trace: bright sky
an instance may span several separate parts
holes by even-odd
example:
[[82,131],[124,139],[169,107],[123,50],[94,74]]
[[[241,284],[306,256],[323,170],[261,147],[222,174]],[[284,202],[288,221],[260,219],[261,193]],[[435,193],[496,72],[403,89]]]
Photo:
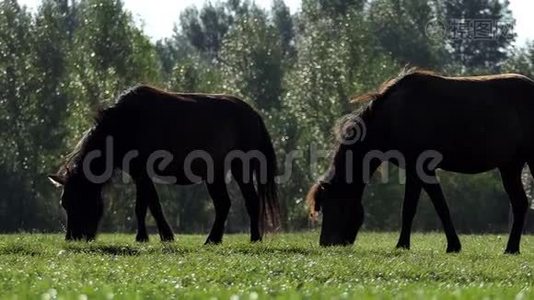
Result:
[[[192,5],[199,5],[207,1],[205,0],[123,0],[127,9],[133,12],[139,23],[143,25],[145,32],[155,40],[172,35],[174,25],[177,21],[180,13],[183,9]],[[534,0],[509,0],[512,11],[517,23],[514,31],[518,34],[517,45],[524,45],[527,40],[534,40]],[[284,0],[290,8],[292,13],[296,12],[299,8],[301,0]],[[41,0],[19,0],[20,3],[34,10],[38,5]],[[269,8],[272,4],[272,0],[255,0],[256,3],[265,8]]]
[[518,35],[517,40],[517,45],[524,45],[527,40],[534,41],[534,0],[510,0],[510,7],[512,11],[513,15],[516,20],[515,30]]

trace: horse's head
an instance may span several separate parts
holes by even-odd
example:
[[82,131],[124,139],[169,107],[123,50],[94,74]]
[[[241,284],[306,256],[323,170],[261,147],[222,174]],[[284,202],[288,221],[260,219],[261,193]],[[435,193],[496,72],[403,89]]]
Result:
[[86,177],[78,173],[73,174],[59,175],[49,175],[48,178],[55,185],[62,188],[61,203],[66,212],[67,218],[67,225],[66,240],[80,240],[84,239],[88,241],[95,239],[99,222],[103,214],[103,200],[101,194],[101,186],[97,184],[90,182]]
[[361,202],[361,196],[364,186],[346,185],[342,184],[336,185],[324,182],[319,182],[312,186],[307,196],[307,201],[311,216],[314,217],[322,210],[322,223],[320,239],[320,245],[325,246],[350,245],[354,243],[357,234],[363,222],[364,212]]

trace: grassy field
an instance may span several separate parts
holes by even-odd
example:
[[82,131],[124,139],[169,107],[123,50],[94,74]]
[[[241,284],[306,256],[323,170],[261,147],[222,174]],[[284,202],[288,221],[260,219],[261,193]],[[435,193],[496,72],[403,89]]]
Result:
[[222,246],[202,246],[204,236],[177,236],[177,243],[164,244],[154,241],[144,245],[133,242],[134,235],[103,235],[94,243],[65,243],[60,235],[0,235],[0,299],[77,299],[188,298],[259,299],[274,297],[279,299],[322,298],[353,299],[397,298],[418,299],[440,298],[449,299],[479,299],[485,297],[492,299],[528,299],[534,297],[534,291],[531,286],[534,281],[534,237],[526,236],[523,241],[521,256],[502,255],[507,235],[461,235],[464,251],[459,254],[444,254],[445,243],[443,234],[415,234],[411,251],[394,250],[397,234],[363,232],[354,247],[324,249],[317,246],[318,233],[274,235],[261,244],[249,244],[247,235],[227,235]]

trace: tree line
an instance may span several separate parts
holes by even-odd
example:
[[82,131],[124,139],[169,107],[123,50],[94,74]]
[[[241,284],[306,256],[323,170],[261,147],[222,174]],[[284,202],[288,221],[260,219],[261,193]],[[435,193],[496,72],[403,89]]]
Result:
[[[376,88],[380,83],[395,75],[406,65],[422,67],[450,75],[485,74],[512,71],[534,77],[534,42],[520,47],[515,46],[514,20],[507,1],[495,0],[426,0],[302,0],[300,10],[292,14],[282,0],[274,0],[270,9],[262,9],[249,0],[220,0],[188,8],[181,13],[171,37],[155,41],[150,39],[119,0],[43,0],[34,13],[14,0],[1,0],[0,9],[0,232],[61,230],[61,212],[58,193],[45,176],[54,171],[92,122],[92,118],[100,107],[110,105],[121,91],[138,83],[146,83],[174,91],[228,93],[243,97],[264,116],[282,165],[287,154],[297,151],[303,156],[293,161],[291,180],[280,186],[285,230],[303,230],[311,227],[303,200],[308,187],[325,169],[327,158],[320,159],[315,165],[310,159],[311,148],[328,151],[334,140],[332,129],[337,119],[358,108],[358,104],[351,104],[348,98]],[[508,228],[508,203],[496,171],[476,176],[440,173],[457,228],[464,232],[501,231]],[[158,190],[168,218],[178,232],[206,231],[211,224],[213,210],[205,188],[201,185],[189,187],[159,186]],[[395,230],[399,228],[400,207],[404,185],[397,180],[398,171],[391,166],[386,184],[377,176],[365,195],[366,228],[373,230]],[[135,227],[133,212],[135,194],[132,185],[118,180],[106,190],[106,216],[102,225],[105,230],[132,231]],[[420,230],[440,229],[440,225],[428,201],[423,200],[414,226]],[[248,218],[242,201],[234,201],[227,231],[247,231]],[[234,198],[240,198],[239,190],[232,186],[229,191]]]

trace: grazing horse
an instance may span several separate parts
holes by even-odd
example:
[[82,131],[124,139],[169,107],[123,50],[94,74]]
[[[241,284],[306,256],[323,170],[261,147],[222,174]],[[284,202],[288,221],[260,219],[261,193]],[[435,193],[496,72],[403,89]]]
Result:
[[505,253],[519,253],[521,236],[528,207],[528,201],[522,185],[521,176],[525,163],[532,169],[534,165],[534,81],[522,75],[514,74],[468,77],[445,77],[428,72],[411,69],[402,72],[398,77],[383,84],[377,92],[366,94],[354,100],[369,102],[357,113],[351,114],[338,130],[339,139],[329,170],[309,191],[307,201],[313,215],[322,209],[323,218],[320,240],[320,245],[345,245],[354,243],[357,233],[363,222],[364,213],[361,201],[363,192],[369,178],[382,162],[389,161],[406,170],[406,183],[402,214],[402,228],[397,248],[409,248],[411,227],[422,188],[428,194],[442,223],[447,239],[447,252],[457,252],[461,250],[461,243],[455,231],[444,195],[435,173],[437,169],[470,174],[485,172],[497,168],[500,172],[504,188],[510,199],[513,215],[513,222]]
[[277,226],[279,209],[275,182],[276,168],[276,156],[262,117],[247,104],[236,97],[221,95],[169,93],[149,86],[137,86],[123,93],[115,104],[99,113],[93,126],[83,137],[65,163],[55,175],[50,175],[49,179],[63,188],[62,204],[67,214],[66,240],[94,239],[103,213],[102,187],[109,181],[114,170],[119,169],[129,174],[135,183],[137,196],[135,210],[138,226],[136,241],[148,241],[148,235],[144,224],[148,207],[156,221],[161,240],[168,241],[175,239],[173,233],[163,214],[153,180],[183,185],[205,182],[215,208],[215,220],[206,243],[221,243],[225,224],[231,203],[226,185],[229,171],[242,191],[250,219],[251,241],[262,240],[263,223],[266,219],[272,226]]

